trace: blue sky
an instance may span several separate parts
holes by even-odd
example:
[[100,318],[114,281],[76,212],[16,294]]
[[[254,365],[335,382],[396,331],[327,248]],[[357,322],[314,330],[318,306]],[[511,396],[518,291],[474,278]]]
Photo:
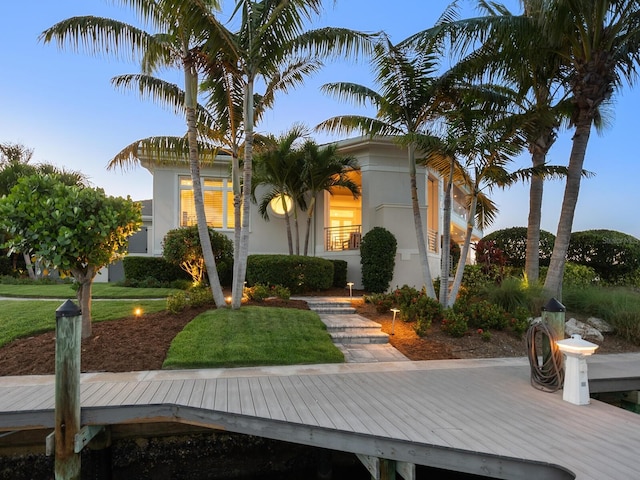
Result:
[[[151,103],[140,100],[135,94],[116,91],[109,82],[114,75],[139,72],[137,64],[102,59],[60,50],[53,44],[44,45],[36,40],[42,31],[59,21],[77,15],[105,16],[131,22],[135,21],[130,12],[102,0],[66,0],[59,2],[44,0],[25,0],[21,2],[3,2],[0,29],[0,142],[20,143],[35,150],[34,161],[52,163],[86,173],[94,186],[102,187],[109,195],[126,196],[138,200],[152,197],[152,176],[142,168],[126,171],[107,171],[105,165],[120,149],[138,139],[154,135],[181,135],[185,132],[184,120]],[[584,168],[596,173],[595,178],[583,179],[573,231],[600,228],[618,230],[640,238],[640,224],[635,208],[640,198],[640,164],[635,142],[638,131],[637,114],[640,110],[640,89],[632,90],[626,87],[616,96],[609,126],[602,136],[592,133]],[[366,31],[386,31],[395,42],[432,25],[450,0],[397,0],[391,3],[383,0],[338,0],[325,2],[325,12],[317,25],[343,26]],[[261,132],[281,133],[297,121],[312,126],[329,117],[350,112],[353,108],[322,95],[318,88],[324,83],[332,81],[350,81],[371,84],[371,71],[365,62],[340,62],[334,61],[305,83],[305,87],[277,100],[275,109],[268,113],[258,128]],[[503,192],[497,191],[491,195],[501,210],[497,220],[488,231],[515,226],[526,226],[528,210],[528,186],[518,186]],[[562,181],[547,183],[544,200],[542,228],[555,234],[563,192]],[[550,163],[566,165],[571,145],[571,132],[563,132],[550,154]],[[162,78],[180,84],[180,72],[167,72]],[[523,155],[514,165],[527,166],[530,159]],[[516,12],[518,1],[510,0],[503,2]],[[472,16],[471,2],[465,11]],[[317,141],[329,140],[318,135]]]

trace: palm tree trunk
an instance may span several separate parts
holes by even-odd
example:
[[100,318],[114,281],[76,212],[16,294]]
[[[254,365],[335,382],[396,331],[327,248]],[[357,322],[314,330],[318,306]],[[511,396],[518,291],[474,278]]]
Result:
[[454,304],[463,279],[467,256],[468,256],[472,234],[475,224],[475,218],[477,205],[478,193],[474,191],[474,193],[468,214],[468,218],[465,239],[456,270],[456,272],[453,283],[447,306],[450,307]]
[[197,143],[196,114],[197,84],[197,75],[194,68],[186,60],[184,64],[185,80],[185,105],[189,153],[190,172],[192,180],[198,232],[213,298],[217,308],[226,307],[224,295],[221,287],[214,257],[206,218],[200,173]]
[[586,150],[591,130],[592,118],[587,111],[581,110],[579,114],[571,150],[564,196],[557,231],[556,238],[548,272],[544,286],[545,291],[548,297],[554,297],[560,301],[562,297],[562,282],[567,253],[570,239],[575,210],[577,202]]
[[308,256],[308,247],[309,243],[313,217],[315,205],[315,196],[311,198],[307,214],[308,214],[306,230],[305,236],[304,247],[304,256]]
[[443,206],[443,227],[441,253],[441,267],[439,301],[442,306],[448,306],[449,281],[450,261],[450,236],[451,214],[452,204],[451,193],[453,182],[453,176],[455,165],[455,160],[453,157],[450,166],[450,171],[445,190]]
[[436,296],[430,271],[424,232],[418,198],[416,174],[415,149],[415,144],[410,144],[408,148],[408,156],[411,194],[414,222],[420,259],[427,296],[436,300]]
[[232,308],[236,309],[240,308],[242,299],[244,280],[246,275],[247,261],[249,246],[249,230],[250,208],[250,201],[252,177],[252,161],[254,137],[254,105],[253,101],[254,87],[254,82],[253,77],[248,77],[244,90],[244,105],[243,120],[245,128],[245,143],[243,177],[243,184],[242,225],[237,265],[234,264],[234,275],[232,289]]
[[232,157],[232,184],[234,196],[234,252],[233,275],[235,278],[236,265],[238,265],[239,259],[241,231],[242,207],[242,193],[239,170],[239,160],[237,148],[234,147]]
[[[538,176],[532,176],[530,186],[529,213],[528,218],[526,250],[525,271],[527,281],[531,284],[537,283],[539,276],[539,258],[540,236],[541,217],[544,181],[542,177]],[[546,153],[536,148],[533,152],[532,157],[533,168],[544,165],[546,158]]]
[[282,193],[281,198],[284,215],[288,245],[289,251],[289,255],[293,255],[293,243],[291,229],[291,223],[287,206],[285,197]]

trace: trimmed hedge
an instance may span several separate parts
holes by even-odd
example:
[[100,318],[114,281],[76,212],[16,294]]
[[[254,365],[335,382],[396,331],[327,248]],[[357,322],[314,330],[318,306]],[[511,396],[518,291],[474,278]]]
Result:
[[567,254],[567,261],[590,267],[605,281],[611,283],[616,283],[640,268],[640,240],[630,235],[621,232],[608,230],[589,230],[585,231],[572,233]]
[[161,257],[126,256],[123,261],[125,280],[136,281],[144,281],[150,277],[161,283],[170,283],[176,280],[190,280],[190,276],[179,267],[171,264]]
[[329,261],[331,261],[334,267],[333,286],[339,288],[345,288],[347,284],[347,276],[348,264],[345,260],[333,259]]
[[329,260],[320,258],[294,255],[249,255],[247,262],[246,280],[249,286],[260,284],[271,286],[280,285],[289,289],[291,293],[296,294],[308,291],[316,291],[329,289],[333,285],[334,275],[334,264]]

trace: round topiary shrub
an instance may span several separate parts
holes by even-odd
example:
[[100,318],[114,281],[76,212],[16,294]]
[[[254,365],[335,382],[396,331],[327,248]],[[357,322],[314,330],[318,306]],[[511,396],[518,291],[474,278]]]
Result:
[[395,264],[395,257],[397,249],[397,241],[394,235],[387,230],[381,227],[375,227],[365,234],[363,238],[360,246],[362,273],[362,281],[365,290],[372,293],[381,293],[387,291],[392,280]]

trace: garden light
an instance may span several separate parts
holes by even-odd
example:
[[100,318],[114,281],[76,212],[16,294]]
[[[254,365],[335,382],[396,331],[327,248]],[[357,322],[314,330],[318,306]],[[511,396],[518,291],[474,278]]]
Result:
[[143,312],[142,308],[138,307],[137,306],[134,310],[134,316],[138,318],[142,316]]
[[563,395],[563,400],[578,405],[586,405],[590,403],[586,357],[592,355],[599,346],[582,339],[580,335],[574,333],[571,338],[557,341],[556,344],[559,349],[566,356]]
[[396,315],[400,310],[396,308],[392,308],[391,311],[393,312],[392,327],[391,331],[391,335],[394,335],[394,327],[396,316]]
[[350,294],[350,298],[352,298],[352,288],[354,284],[354,282],[348,282],[347,284],[349,288]]

